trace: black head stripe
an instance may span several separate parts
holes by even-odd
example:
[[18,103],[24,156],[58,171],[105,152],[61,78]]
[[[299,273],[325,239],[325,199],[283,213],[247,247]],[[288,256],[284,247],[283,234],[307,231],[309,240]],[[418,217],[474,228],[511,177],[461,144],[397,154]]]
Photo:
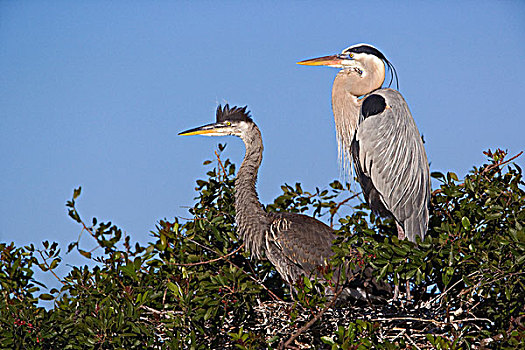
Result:
[[227,103],[223,108],[219,105],[216,112],[216,122],[233,121],[240,121],[253,122],[249,114],[249,111],[246,112],[247,106],[243,107],[232,106],[231,108]]
[[386,102],[384,97],[376,94],[372,94],[365,99],[362,105],[361,110],[362,115],[365,119],[371,116],[381,113],[385,110],[386,106]]
[[377,49],[371,46],[367,45],[362,45],[358,46],[352,47],[346,50],[345,53],[351,53],[349,52],[356,53],[364,53],[373,55],[381,59],[386,61],[387,60],[385,56]]

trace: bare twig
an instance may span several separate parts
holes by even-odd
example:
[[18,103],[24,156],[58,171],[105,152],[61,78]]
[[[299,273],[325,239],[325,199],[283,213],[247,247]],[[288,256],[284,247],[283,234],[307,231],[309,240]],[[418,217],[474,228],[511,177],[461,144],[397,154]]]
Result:
[[[79,246],[81,237],[83,232],[83,231],[87,231],[96,241],[97,239],[94,233],[93,232],[92,227],[87,227],[83,220],[80,220],[81,226],[82,224],[82,229],[79,234],[77,240],[76,250],[80,250]],[[98,243],[95,247],[88,251],[91,253],[97,249],[101,247],[100,246]]]
[[[521,150],[521,152],[509,159],[505,161],[502,159],[500,162],[489,165],[480,173],[482,175],[491,170],[499,166],[501,166],[509,163],[520,156],[525,152]],[[440,189],[436,189],[430,194],[433,196],[436,194],[440,193],[443,191]],[[461,183],[457,185],[460,187],[464,187],[464,183]],[[489,179],[485,177],[486,181],[490,181]]]
[[[460,279],[451,286],[446,290],[437,296],[427,302],[429,305],[435,301],[437,301],[444,297],[448,292],[458,284],[464,281],[462,280],[464,279]],[[476,274],[482,273],[480,271],[476,271],[466,276],[468,277],[472,277]]]
[[[256,283],[259,285],[268,292],[271,297],[275,300],[283,302],[284,301],[280,298],[269,289],[259,280],[252,276],[251,274],[245,273],[246,275]],[[245,271],[242,269],[237,265],[232,262],[228,259],[227,261],[232,265],[238,268],[239,269]]]
[[501,276],[497,278],[495,278],[491,280],[485,281],[481,280],[475,285],[469,288],[462,291],[461,291],[460,295],[466,294],[482,286],[484,286],[498,281],[502,279],[525,274],[525,272],[516,272],[508,274],[503,273],[505,272],[500,271]]
[[83,230],[86,230],[91,236],[95,238],[95,234],[93,233],[92,228],[86,226],[86,225],[82,219],[81,222],[81,223],[83,227]]
[[190,238],[185,238],[189,241],[204,249],[214,253],[217,254],[218,254],[217,252],[206,246]]
[[[433,196],[436,194],[441,193],[442,191],[442,189],[437,189],[431,192],[432,197]],[[460,183],[456,185],[459,187],[464,187],[465,185],[464,183]]]
[[171,315],[181,314],[184,312],[180,311],[167,310],[163,311],[157,310],[153,308],[149,307],[145,305],[141,305],[140,308],[152,313],[164,316],[172,314]]
[[[245,272],[247,276],[255,282],[266,290],[274,300],[277,300],[281,301],[283,300],[276,295],[270,290],[260,281],[255,278],[251,275]],[[215,251],[193,240],[188,238],[188,240],[197,245],[207,250],[216,254],[218,253]],[[242,269],[227,258],[226,257],[226,261],[227,261],[232,265],[236,267],[240,270],[241,270],[245,271]]]
[[221,167],[223,174],[223,178],[227,177],[226,176],[226,172],[219,155],[217,151],[215,149],[215,154],[217,158],[219,166]]
[[440,326],[444,326],[448,324],[447,323],[438,321],[431,319],[427,319],[412,317],[393,317],[391,318],[380,318],[370,319],[370,322],[381,321],[414,321],[432,323]]
[[39,253],[43,261],[47,268],[53,275],[56,279],[64,285],[66,285],[66,283],[60,279],[50,267],[51,266],[47,263],[47,259],[45,258],[40,250],[38,250]]
[[[396,339],[401,336],[405,336],[403,335],[405,334],[407,330],[404,328],[402,328],[400,333],[398,333],[395,337],[391,339],[391,343],[392,342]],[[399,330],[395,328],[394,328],[394,330]]]
[[488,166],[480,173],[483,174],[499,166],[504,165],[512,161],[523,154],[524,151],[522,151],[513,157],[505,161],[503,159],[499,162]]
[[338,203],[334,209],[333,208],[333,213],[331,213],[330,220],[330,227],[333,227],[333,219],[335,215],[341,206],[351,200],[357,197],[361,193],[355,193],[355,194]]
[[421,350],[417,345],[410,337],[411,336],[407,336],[409,335],[405,333],[404,336],[412,345],[416,347],[416,349]]
[[486,318],[482,318],[472,317],[474,318],[469,318],[454,320],[450,322],[453,323],[460,323],[472,321],[483,321],[488,322],[492,324],[494,324],[495,323],[491,320]]

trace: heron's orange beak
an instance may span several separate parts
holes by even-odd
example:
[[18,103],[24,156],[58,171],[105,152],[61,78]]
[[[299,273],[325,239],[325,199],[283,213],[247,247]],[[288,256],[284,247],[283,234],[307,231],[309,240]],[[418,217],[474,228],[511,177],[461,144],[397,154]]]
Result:
[[217,136],[216,134],[220,133],[221,129],[223,129],[225,125],[224,125],[220,123],[211,123],[213,124],[209,124],[199,127],[184,131],[179,133],[180,136],[200,135],[213,136]]
[[211,136],[237,135],[232,130],[231,123],[227,122],[216,122],[199,127],[184,131],[179,133],[180,136],[200,135]]
[[329,55],[331,56],[326,56],[317,58],[309,59],[298,62],[296,63],[302,65],[317,66],[326,66],[338,68],[341,68],[341,62],[344,60],[338,56],[340,55]]
[[210,130],[203,130],[187,131],[179,133],[180,136],[185,136],[198,135],[202,135],[211,134],[216,132],[216,130],[212,129],[208,129]]

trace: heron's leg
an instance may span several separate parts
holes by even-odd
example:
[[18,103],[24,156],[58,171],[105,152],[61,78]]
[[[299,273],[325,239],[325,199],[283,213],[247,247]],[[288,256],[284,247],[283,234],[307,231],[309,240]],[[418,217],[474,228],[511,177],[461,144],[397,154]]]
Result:
[[[403,228],[396,222],[396,225],[398,233],[398,239],[400,240],[404,240],[406,236],[405,235]],[[407,300],[411,300],[411,294],[409,281],[406,281],[406,296]],[[399,293],[399,287],[397,284],[395,287],[395,292],[397,289],[397,293]],[[395,299],[395,294],[394,297]]]
[[411,294],[410,286],[409,281],[406,281],[406,297],[408,301],[412,299]]
[[[398,233],[398,239],[400,240],[404,240],[405,238],[405,234],[403,229],[396,221],[396,225]],[[399,284],[396,284],[394,287],[394,298],[393,300],[397,301],[399,296],[400,291]],[[407,285],[408,287],[408,283],[407,281]],[[399,274],[398,277],[399,279]],[[408,294],[408,289],[407,292]]]
[[400,240],[404,240],[406,236],[405,237],[404,229],[396,222],[397,229],[398,233],[398,239]]
[[397,283],[394,287],[394,293],[393,300],[396,301],[398,300],[399,294],[399,286]]
[[[400,290],[400,288],[398,284],[397,283],[394,287],[394,293],[393,300],[396,301],[397,301],[399,296]],[[409,281],[406,281],[406,297],[407,301],[412,299],[411,294],[410,288]]]
[[293,284],[289,284],[290,288],[290,295],[292,302],[295,302],[296,301],[295,296],[297,293],[297,291],[294,285]]

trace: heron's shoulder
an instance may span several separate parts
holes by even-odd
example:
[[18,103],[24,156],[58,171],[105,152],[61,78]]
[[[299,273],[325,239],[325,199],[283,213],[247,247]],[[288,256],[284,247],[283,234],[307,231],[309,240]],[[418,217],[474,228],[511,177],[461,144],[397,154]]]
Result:
[[[404,119],[411,116],[408,107],[408,106],[402,95],[396,90],[388,88],[386,89],[382,89],[376,90],[363,98],[360,113],[360,123],[367,119],[367,122],[371,123],[371,126],[375,129],[375,124],[382,125],[386,128],[385,120],[393,122],[393,116],[395,120]],[[368,118],[375,116],[379,117],[379,119],[375,118]]]
[[389,105],[396,103],[406,103],[404,98],[400,92],[394,89],[388,88],[384,88],[386,89],[382,89],[376,90],[365,97],[365,100],[370,97],[374,95],[378,95],[383,97],[387,102],[388,106]]

